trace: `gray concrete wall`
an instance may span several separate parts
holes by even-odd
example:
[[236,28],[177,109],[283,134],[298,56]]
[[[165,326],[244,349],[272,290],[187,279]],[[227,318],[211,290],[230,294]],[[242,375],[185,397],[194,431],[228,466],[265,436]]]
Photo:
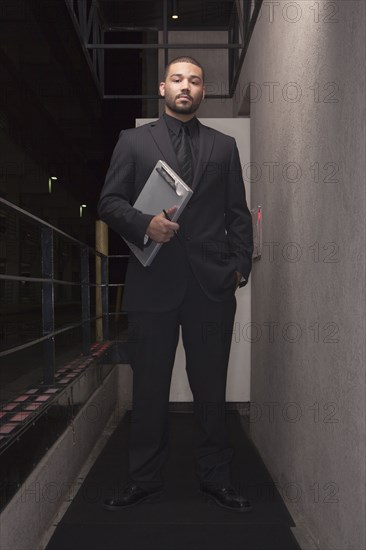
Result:
[[234,102],[234,116],[251,114],[251,186],[252,206],[263,205],[263,257],[254,265],[252,281],[252,407],[251,430],[254,441],[298,522],[305,524],[322,550],[365,549],[365,149],[365,1],[354,0],[326,2],[298,1],[265,2],[251,41]]

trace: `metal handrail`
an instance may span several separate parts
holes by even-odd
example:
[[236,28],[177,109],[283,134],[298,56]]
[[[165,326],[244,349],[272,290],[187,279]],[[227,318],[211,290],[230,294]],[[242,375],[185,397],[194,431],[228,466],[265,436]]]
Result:
[[56,233],[65,237],[77,244],[81,246],[86,247],[97,254],[102,255],[102,254],[88,245],[80,241],[74,237],[70,235],[56,227],[52,225],[31,213],[23,209],[11,202],[1,197],[0,198],[0,204],[2,204],[22,215],[23,215],[32,220],[40,224],[45,227],[52,229]]
[[[41,337],[37,339],[34,339],[24,344],[7,349],[0,352],[0,358],[22,350],[42,342],[52,337],[68,331],[79,327],[83,325],[83,321],[77,323],[71,323],[66,327],[55,330],[51,333],[45,336]],[[94,321],[98,319],[103,318],[103,314],[98,316],[94,316],[89,318],[90,321]]]
[[[42,284],[42,336],[20,345],[1,351],[0,357],[4,357],[43,342],[43,382],[48,385],[55,383],[55,336],[72,330],[78,327],[82,327],[82,349],[84,355],[91,355],[91,322],[103,318],[103,340],[109,340],[108,277],[108,256],[95,249],[31,213],[0,197],[0,207],[4,207],[33,222],[41,229],[41,243],[42,277],[34,277],[23,275],[14,275],[0,274],[0,280],[34,282]],[[82,313],[80,322],[73,323],[63,328],[55,329],[55,312],[54,293],[55,285],[77,286],[81,288],[81,305]],[[53,260],[55,235],[61,236],[79,248],[80,252],[80,270],[81,278],[80,282],[66,281],[54,278],[54,264]],[[101,287],[102,297],[102,314],[97,316],[90,316],[90,289]],[[90,282],[89,265],[89,258],[90,254],[100,257],[102,275],[100,284]]]

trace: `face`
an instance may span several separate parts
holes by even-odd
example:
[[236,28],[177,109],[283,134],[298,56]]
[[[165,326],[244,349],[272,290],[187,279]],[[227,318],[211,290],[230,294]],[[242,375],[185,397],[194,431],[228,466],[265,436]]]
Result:
[[201,69],[197,66],[193,64],[185,62],[181,62],[171,65],[165,81],[160,84],[160,93],[165,99],[165,110],[167,114],[183,120],[188,120],[193,117],[201,102],[204,96],[204,89]]

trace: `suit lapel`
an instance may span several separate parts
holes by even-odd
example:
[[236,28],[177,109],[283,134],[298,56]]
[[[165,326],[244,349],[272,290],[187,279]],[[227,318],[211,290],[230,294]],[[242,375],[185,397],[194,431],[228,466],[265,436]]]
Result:
[[192,189],[195,189],[201,180],[205,169],[211,155],[214,142],[214,133],[207,127],[203,125],[199,121],[199,154],[196,168],[192,184]]
[[154,123],[151,124],[149,129],[154,140],[157,146],[161,153],[163,159],[175,172],[179,174],[180,172],[176,156],[169,134],[168,129],[163,119],[159,119]]

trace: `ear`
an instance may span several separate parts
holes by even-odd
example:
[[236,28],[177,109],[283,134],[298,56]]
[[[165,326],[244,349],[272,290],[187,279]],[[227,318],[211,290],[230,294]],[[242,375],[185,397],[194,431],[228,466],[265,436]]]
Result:
[[202,100],[206,99],[205,98],[205,94],[206,90],[204,85],[203,87],[203,93]]
[[159,86],[160,95],[163,97],[165,96],[165,82],[161,82]]

